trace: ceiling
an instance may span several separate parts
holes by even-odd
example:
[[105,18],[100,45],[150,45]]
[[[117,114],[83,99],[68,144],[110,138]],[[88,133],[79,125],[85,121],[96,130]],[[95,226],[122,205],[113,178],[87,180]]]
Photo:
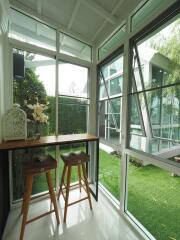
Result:
[[30,12],[31,14],[39,17],[39,19],[45,19],[52,23],[57,27],[63,31],[79,39],[91,44],[99,44],[111,34],[121,23],[126,17],[138,4],[142,0],[10,0],[10,4],[15,7],[22,10]]

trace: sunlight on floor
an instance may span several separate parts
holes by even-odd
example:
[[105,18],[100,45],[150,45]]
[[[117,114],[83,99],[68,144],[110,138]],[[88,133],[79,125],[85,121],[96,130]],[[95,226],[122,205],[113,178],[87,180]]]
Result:
[[[125,221],[110,204],[105,198],[102,194],[100,194],[98,203],[92,198],[93,207],[93,211],[90,210],[88,203],[88,201],[84,201],[78,204],[68,207],[67,220],[66,224],[63,223],[63,218],[64,202],[62,198],[59,203],[59,209],[61,221],[59,226],[57,226],[55,217],[54,213],[31,223],[26,226],[24,238],[25,240],[44,239],[79,240],[104,240],[108,239],[115,240],[137,240],[141,239],[137,237],[126,223]],[[6,227],[4,234],[3,240],[14,240],[19,238],[20,229],[21,223],[20,208],[16,208],[10,212]],[[50,200],[44,200],[36,203],[33,203],[30,207],[29,214],[29,218],[40,214],[49,209],[50,205]],[[80,194],[78,190],[73,190],[71,192],[71,196],[74,200],[77,196],[80,197]]]

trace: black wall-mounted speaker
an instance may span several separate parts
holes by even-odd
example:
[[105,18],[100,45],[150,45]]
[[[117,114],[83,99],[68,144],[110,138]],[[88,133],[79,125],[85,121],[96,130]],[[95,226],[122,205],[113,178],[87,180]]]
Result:
[[13,75],[14,79],[18,80],[19,79],[24,79],[25,75],[24,57],[24,55],[16,53],[13,53]]

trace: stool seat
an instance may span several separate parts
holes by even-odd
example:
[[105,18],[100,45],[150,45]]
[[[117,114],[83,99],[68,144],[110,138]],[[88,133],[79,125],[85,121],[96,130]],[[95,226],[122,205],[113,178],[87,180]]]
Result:
[[86,154],[83,152],[77,151],[79,152],[75,152],[65,153],[60,155],[65,165],[77,166],[77,165],[88,162],[89,160],[90,159],[88,154]]
[[[92,210],[92,206],[89,186],[86,174],[86,169],[85,165],[89,160],[90,159],[89,155],[83,152],[71,152],[69,153],[61,154],[61,157],[64,163],[64,166],[61,179],[61,182],[58,195],[58,201],[61,193],[65,201],[64,216],[64,223],[66,223],[67,212],[67,208],[72,205],[80,202],[81,201],[88,199],[90,207],[91,211]],[[72,167],[77,167],[78,173],[79,182],[78,184],[80,188],[80,193],[81,191],[81,187],[84,189],[87,194],[86,196],[75,201],[70,203],[68,202],[69,198],[69,193],[71,186],[70,184],[71,180],[71,173]],[[77,184],[73,184],[74,187]],[[82,175],[83,177],[80,176]]]
[[57,161],[50,155],[42,155],[38,156],[35,156],[31,158],[31,160],[23,162],[23,171],[25,175],[30,174],[38,174],[49,171],[50,170],[57,168]]

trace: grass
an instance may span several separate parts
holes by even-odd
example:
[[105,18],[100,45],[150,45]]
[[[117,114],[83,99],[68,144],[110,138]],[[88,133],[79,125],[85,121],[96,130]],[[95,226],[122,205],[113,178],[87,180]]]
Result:
[[[156,239],[161,240],[180,240],[180,177],[172,177],[170,172],[165,171],[157,167],[151,165],[140,167],[134,165],[130,162],[128,170],[128,198],[127,207],[129,212],[143,224]],[[110,155],[100,150],[100,181],[119,201],[119,182],[121,163],[120,159],[116,156]]]

